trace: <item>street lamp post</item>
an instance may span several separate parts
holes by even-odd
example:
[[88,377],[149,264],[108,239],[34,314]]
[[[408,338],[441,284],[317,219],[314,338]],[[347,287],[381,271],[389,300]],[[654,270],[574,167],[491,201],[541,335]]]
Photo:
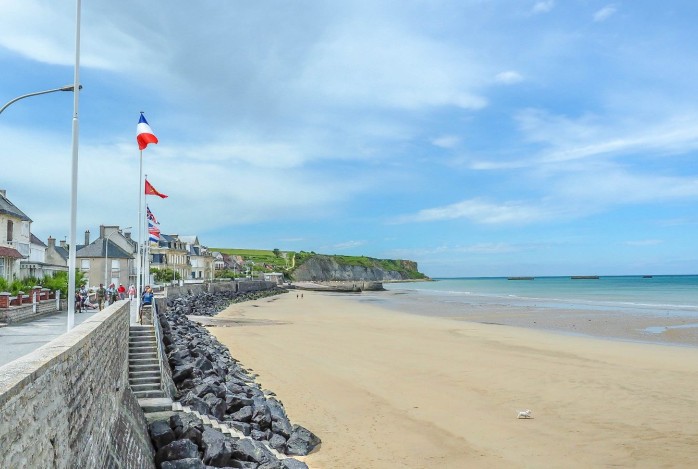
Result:
[[[74,91],[74,85],[68,85],[62,87],[48,90],[30,93],[19,96],[11,100],[5,104],[0,108],[0,114],[7,108],[14,103],[22,99],[34,96],[56,92],[63,91]],[[82,89],[82,85],[79,85],[79,89]]]
[[[104,275],[105,280],[104,284],[105,288],[108,284],[109,286],[108,279],[108,248],[109,238],[113,235],[117,233],[120,233],[122,230],[117,230],[111,233],[107,236],[106,235],[105,244],[105,277]],[[129,226],[129,227],[124,228],[123,230],[126,230],[133,228]]]

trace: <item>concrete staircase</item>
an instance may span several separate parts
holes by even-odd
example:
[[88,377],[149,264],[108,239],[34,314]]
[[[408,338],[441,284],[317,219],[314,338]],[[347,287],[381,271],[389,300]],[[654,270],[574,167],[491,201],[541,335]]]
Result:
[[129,384],[140,405],[144,412],[154,412],[172,410],[172,400],[166,397],[161,387],[161,373],[157,350],[157,345],[154,327],[150,325],[131,325],[129,335]]

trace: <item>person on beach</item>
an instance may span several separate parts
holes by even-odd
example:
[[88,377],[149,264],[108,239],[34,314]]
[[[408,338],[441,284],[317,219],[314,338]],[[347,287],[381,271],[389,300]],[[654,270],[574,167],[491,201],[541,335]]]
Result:
[[107,295],[107,292],[102,283],[100,283],[98,288],[96,292],[97,301],[99,310],[101,311],[103,309],[105,300]]

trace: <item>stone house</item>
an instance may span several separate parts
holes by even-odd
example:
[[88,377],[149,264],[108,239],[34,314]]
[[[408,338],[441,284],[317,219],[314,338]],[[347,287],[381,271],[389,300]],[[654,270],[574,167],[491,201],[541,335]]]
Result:
[[151,268],[162,269],[169,269],[178,274],[180,279],[185,280],[191,278],[191,266],[189,253],[186,248],[186,244],[180,240],[179,236],[175,234],[169,235],[160,233],[160,240],[156,243],[151,243],[149,247],[149,259]]
[[224,259],[223,254],[217,251],[212,251],[211,254],[213,258],[214,264],[214,269],[215,271],[224,270],[225,268],[225,263]]
[[0,190],[0,277],[5,279],[9,282],[20,278],[20,263],[22,259],[28,259],[30,254],[31,234],[30,228],[32,220],[10,201],[6,196],[6,190]]
[[136,267],[135,254],[137,250],[137,243],[130,238],[130,233],[123,233],[118,226],[110,226],[100,225],[100,236],[90,243],[90,230],[85,231],[85,244],[76,246],[76,267],[86,275],[89,287],[96,287],[101,283],[106,287],[113,282],[117,286],[121,284],[127,287],[131,284],[136,284]]
[[49,236],[48,240],[48,244],[45,251],[45,262],[53,266],[59,266],[63,268],[62,270],[67,271],[68,267],[69,252],[66,246],[66,241],[61,241],[59,246],[56,246],[56,239]]
[[196,235],[190,236],[180,236],[179,238],[184,244],[189,256],[190,270],[190,279],[199,281],[212,280],[214,276],[214,258],[212,254],[206,247],[201,245]]

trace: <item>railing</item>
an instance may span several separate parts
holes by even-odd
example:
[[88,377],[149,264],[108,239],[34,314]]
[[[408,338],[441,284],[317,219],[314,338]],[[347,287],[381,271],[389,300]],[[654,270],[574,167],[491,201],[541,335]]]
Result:
[[157,307],[157,303],[154,297],[151,303],[151,319],[154,329],[156,338],[157,346],[157,353],[158,363],[160,371],[160,387],[163,392],[167,395],[168,393],[165,387],[164,372],[163,366],[162,333],[160,323],[158,319]]

